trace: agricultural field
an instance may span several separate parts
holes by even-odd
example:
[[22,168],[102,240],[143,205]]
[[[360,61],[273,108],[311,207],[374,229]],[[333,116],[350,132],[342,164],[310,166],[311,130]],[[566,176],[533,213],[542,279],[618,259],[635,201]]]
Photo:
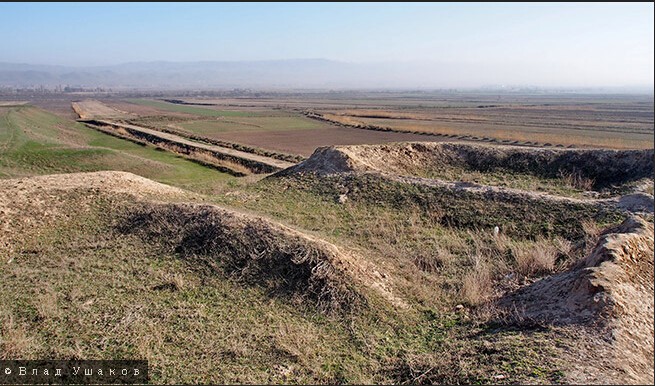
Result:
[[[330,123],[329,118],[435,121],[435,111],[453,108],[465,115],[490,101],[481,97],[421,100],[409,95],[349,95],[341,97],[326,94],[306,97],[209,99],[105,97],[69,99],[69,111],[52,99],[0,108],[0,359],[54,357],[64,359],[147,359],[152,383],[356,383],[469,384],[650,383],[653,375],[653,337],[653,145],[625,149],[594,149],[592,142],[569,149],[573,141],[562,135],[560,146],[536,146],[541,140],[523,129],[530,146],[504,145],[464,131],[454,137],[365,128],[362,123]],[[559,99],[574,112],[558,107],[551,112],[586,128],[613,124],[629,145],[637,132],[652,130],[652,107],[618,97],[609,101],[622,115],[585,113],[576,98]],[[511,101],[513,113],[481,113],[484,119],[545,125],[537,116],[534,99]],[[252,167],[254,159],[279,165],[275,170]],[[80,119],[68,118],[73,103]],[[565,124],[552,130],[573,130]],[[530,113],[517,119],[521,108]]]
[[[433,141],[453,140],[535,146],[570,147],[594,147],[624,149],[653,148],[653,109],[652,96],[536,95],[436,94],[352,93],[339,93],[296,96],[215,99],[209,98],[104,98],[100,102],[130,116],[131,123],[182,131],[219,141],[226,141],[273,151],[307,157],[319,146],[368,144],[404,141]],[[57,114],[71,113],[52,100],[37,102]]]
[[167,127],[176,130],[182,130],[216,140],[235,142],[245,145],[308,157],[319,146],[393,142],[400,141],[434,141],[435,139],[411,133],[387,133],[361,130],[333,125],[306,117],[298,111],[279,109],[273,104],[266,106],[230,106],[218,108],[202,105],[182,105],[156,100],[131,99],[123,102],[102,101],[114,108],[142,116],[130,122],[137,124],[144,124],[150,127]]
[[442,94],[430,95],[419,94],[407,95],[382,94],[385,98],[369,95],[361,95],[356,98],[346,95],[341,98],[325,95],[299,100],[290,99],[274,100],[234,100],[184,99],[188,103],[192,103],[214,104],[213,108],[261,108],[266,105],[299,111],[312,112],[329,121],[349,127],[390,129],[395,131],[413,133],[433,133],[460,137],[487,138],[506,143],[554,145],[592,147],[627,148],[653,148],[653,96],[631,96],[557,95],[551,96],[529,95]]
[[536,99],[529,102],[518,103],[483,98],[467,105],[436,107],[411,106],[371,109],[345,109],[321,110],[326,119],[349,125],[373,126],[405,131],[434,132],[444,134],[463,134],[479,137],[489,137],[499,140],[580,146],[622,148],[653,148],[653,115],[652,98],[615,100],[593,99],[585,99],[566,101]]

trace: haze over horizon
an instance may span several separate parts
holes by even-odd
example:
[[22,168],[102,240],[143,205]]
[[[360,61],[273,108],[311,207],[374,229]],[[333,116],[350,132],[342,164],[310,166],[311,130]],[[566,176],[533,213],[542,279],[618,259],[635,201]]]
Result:
[[59,83],[107,86],[132,86],[291,87],[383,88],[388,87],[479,87],[491,85],[519,85],[543,87],[640,87],[652,90],[654,66],[653,35],[653,4],[324,4],[200,4],[196,3],[44,4],[2,3],[0,7],[0,34],[11,37],[0,42],[0,85],[51,84]]

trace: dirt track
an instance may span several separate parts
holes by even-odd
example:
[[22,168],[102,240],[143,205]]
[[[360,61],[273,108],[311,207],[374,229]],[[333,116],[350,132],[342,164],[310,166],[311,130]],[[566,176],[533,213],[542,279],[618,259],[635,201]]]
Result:
[[91,127],[101,131],[140,143],[148,143],[157,145],[167,150],[172,151],[190,158],[216,167],[227,172],[240,176],[246,175],[250,172],[257,173],[269,173],[292,167],[294,163],[274,158],[246,152],[221,146],[194,141],[179,135],[135,125],[117,122],[113,119],[130,118],[134,116],[130,113],[120,111],[95,100],[86,100],[79,102],[73,102],[72,107],[79,116],[81,120]]
[[228,148],[191,141],[178,135],[160,132],[156,130],[148,129],[144,127],[104,120],[96,121],[111,126],[116,126],[135,131],[141,132],[153,136],[165,139],[172,142],[177,142],[185,145],[202,149],[212,152],[223,153],[236,158],[240,158],[270,166],[277,169],[285,169],[296,164],[284,161],[276,159],[262,156]]
[[216,153],[235,159],[243,160],[250,164],[263,164],[265,172],[280,170],[293,166],[293,163],[272,158],[244,152],[238,150],[212,145],[192,141],[180,136],[134,125],[119,123],[108,120],[95,120],[98,124],[125,129],[132,133],[141,133],[146,135],[146,137],[153,137],[165,140],[165,141],[177,144],[181,144],[187,147],[204,150],[211,153]]

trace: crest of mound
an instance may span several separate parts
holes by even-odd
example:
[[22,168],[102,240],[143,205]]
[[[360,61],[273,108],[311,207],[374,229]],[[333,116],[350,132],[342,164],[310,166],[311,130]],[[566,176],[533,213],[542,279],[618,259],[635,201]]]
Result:
[[552,324],[584,324],[600,328],[609,338],[610,352],[617,357],[616,365],[632,383],[653,383],[653,331],[654,303],[653,266],[654,253],[653,224],[635,215],[627,219],[620,225],[604,233],[591,254],[572,269],[567,272],[546,278],[505,297],[498,302],[501,307],[519,313],[520,317]]
[[43,225],[59,217],[71,208],[75,207],[79,212],[91,205],[98,197],[111,197],[121,201],[130,201],[124,196],[141,199],[176,200],[193,197],[194,194],[181,189],[156,182],[128,172],[114,171],[101,171],[97,172],[58,174],[0,180],[0,213],[5,219],[0,229],[10,233],[17,232],[22,227],[24,222],[37,221]]
[[172,197],[189,195],[184,190],[157,182],[128,172],[116,171],[101,171],[96,172],[61,174],[48,175],[4,180],[0,180],[0,194],[8,195],[12,192],[20,191],[24,194],[29,194],[35,191],[68,190],[88,189],[109,192],[148,196],[167,196]]
[[400,175],[423,175],[448,167],[458,167],[483,172],[492,171],[498,169],[550,178],[558,178],[561,173],[572,173],[595,181],[595,189],[653,177],[653,150],[566,149],[548,148],[534,148],[504,145],[491,145],[450,142],[405,142],[374,145],[335,146],[318,148],[310,158],[299,164],[278,173],[278,175],[288,175],[308,173],[321,174],[330,174],[354,172],[376,172]]

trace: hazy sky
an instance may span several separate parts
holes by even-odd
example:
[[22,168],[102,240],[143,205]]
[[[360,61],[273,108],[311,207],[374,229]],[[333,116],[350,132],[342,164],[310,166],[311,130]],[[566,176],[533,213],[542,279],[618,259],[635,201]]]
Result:
[[0,3],[0,62],[15,62],[36,64],[99,65],[139,61],[257,60],[307,58],[321,58],[351,62],[373,62],[402,61],[458,63],[483,67],[506,68],[507,74],[516,73],[518,77],[547,77],[549,81],[564,84],[579,82],[583,85],[640,85],[653,83],[654,61],[653,3],[629,4],[387,4],[205,4],[201,3],[159,4],[114,3],[110,4],[40,4]]

